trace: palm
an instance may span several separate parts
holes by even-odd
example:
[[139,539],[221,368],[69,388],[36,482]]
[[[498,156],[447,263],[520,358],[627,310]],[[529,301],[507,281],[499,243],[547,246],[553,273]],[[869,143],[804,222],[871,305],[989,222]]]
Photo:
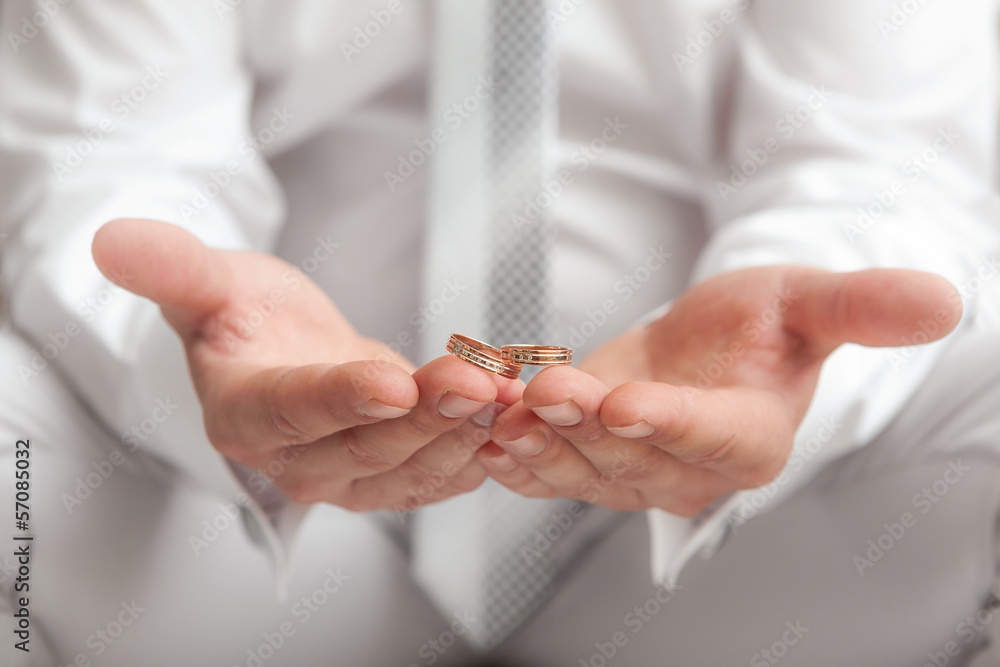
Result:
[[401,365],[411,372],[416,369],[411,364],[380,342],[360,336],[322,290],[295,268],[280,259],[255,253],[228,253],[226,257],[231,271],[231,287],[228,298],[208,317],[196,322],[184,322],[182,314],[165,310],[167,319],[194,334],[186,337],[195,381],[199,385],[224,376],[222,369],[232,373],[234,365],[250,372],[256,369],[305,366],[311,364],[337,364],[366,359],[380,359]]
[[[525,495],[567,495],[621,509],[661,508],[691,516],[726,493],[767,483],[780,472],[792,447],[794,435],[812,399],[823,361],[844,341],[871,346],[898,346],[929,318],[935,319],[938,338],[955,327],[962,311],[952,287],[936,276],[911,271],[873,270],[842,275],[798,267],[763,267],[719,275],[692,288],[677,299],[669,313],[646,327],[628,331],[585,358],[579,368],[549,369],[533,379],[524,392],[522,404],[508,411],[494,429],[494,439],[500,446],[509,445],[521,466],[492,467],[489,474]],[[516,446],[534,432],[532,444],[545,443],[545,448]],[[593,493],[594,478],[603,480],[597,495]]]
[[798,417],[804,414],[814,390],[823,358],[818,352],[825,349],[822,341],[808,341],[785,320],[785,313],[802,298],[795,288],[785,286],[786,271],[765,269],[724,275],[693,288],[680,297],[668,313],[647,327],[627,332],[589,355],[580,367],[612,387],[631,381],[652,381],[707,390],[737,389],[773,393],[792,409],[791,414]]
[[278,489],[299,502],[330,502],[356,510],[381,509],[433,502],[476,487],[486,474],[470,457],[489,437],[488,425],[497,411],[494,401],[510,405],[520,396],[521,384],[498,381],[452,357],[437,359],[418,369],[383,344],[360,336],[318,287],[287,263],[267,255],[210,249],[190,234],[174,226],[153,221],[118,220],[103,227],[94,238],[94,260],[110,278],[121,266],[121,274],[131,276],[126,288],[155,302],[184,342],[192,378],[202,405],[206,432],[213,446],[228,458],[249,467],[268,471]]

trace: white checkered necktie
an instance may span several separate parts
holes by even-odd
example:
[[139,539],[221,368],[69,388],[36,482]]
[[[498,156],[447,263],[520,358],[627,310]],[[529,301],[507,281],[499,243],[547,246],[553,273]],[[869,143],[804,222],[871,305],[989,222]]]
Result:
[[558,119],[558,73],[553,31],[546,16],[549,0],[492,0],[490,72],[500,83],[492,98],[488,156],[492,189],[490,265],[487,325],[489,340],[502,344],[521,342],[544,344],[551,339],[552,311],[549,269],[553,230],[551,206],[542,208],[530,218],[526,216],[530,202],[536,202],[543,193],[546,177],[551,174]]
[[[543,194],[557,135],[558,102],[557,59],[553,31],[547,16],[552,0],[439,0],[431,118],[439,119],[453,105],[487,84],[491,89],[480,114],[472,114],[440,148],[433,167],[425,292],[432,296],[445,280],[462,279],[472,286],[471,295],[442,315],[425,334],[426,358],[440,356],[450,333],[465,333],[497,345],[519,342],[546,344],[553,326],[549,269],[553,232],[550,206],[528,207]],[[488,480],[480,490],[418,511],[412,523],[412,557],[415,576],[446,617],[467,612],[475,620],[465,638],[483,652],[497,645],[532,614],[551,592],[560,572],[595,536],[595,513],[584,502],[525,499]],[[530,379],[529,366],[521,376]]]

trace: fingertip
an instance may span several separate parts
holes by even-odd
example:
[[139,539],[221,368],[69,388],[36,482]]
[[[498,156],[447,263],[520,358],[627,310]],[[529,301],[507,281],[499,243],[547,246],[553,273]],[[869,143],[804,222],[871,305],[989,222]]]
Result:
[[111,246],[116,236],[117,231],[123,221],[117,219],[106,223],[99,228],[92,239],[91,249],[92,255],[99,267],[103,264],[108,253],[111,252]]
[[489,442],[478,450],[476,455],[481,464],[489,472],[504,474],[513,472],[521,465],[495,442]]
[[529,409],[559,405],[574,399],[583,408],[602,400],[609,390],[600,380],[578,369],[568,366],[559,366],[545,369],[529,382],[524,391],[522,399]]
[[[420,394],[419,389],[414,379],[406,370],[391,362],[378,360],[366,360],[343,363],[340,368],[350,373],[362,403],[359,407],[359,411],[367,416],[383,419],[392,417],[379,417],[375,414],[366,414],[365,406],[370,401],[374,401],[384,406],[389,410],[402,410],[408,412],[418,405]],[[369,408],[379,411],[378,407],[372,404]]]
[[412,376],[419,388],[422,395],[442,396],[447,393],[478,403],[490,403],[495,401],[499,393],[498,385],[489,372],[475,367],[451,355],[446,355],[434,360],[417,370]]
[[605,398],[600,409],[600,419],[603,425],[618,436],[634,438],[646,437],[652,434],[652,430],[644,428],[652,422],[655,413],[657,423],[661,423],[670,418],[674,402],[680,395],[684,389],[663,383],[645,382],[629,382],[614,388]]
[[122,267],[126,265],[128,257],[127,247],[133,240],[137,232],[136,226],[140,221],[128,219],[115,219],[105,224],[95,233],[91,246],[91,253],[96,265],[103,275],[115,284],[126,288],[128,280],[124,280]]
[[602,403],[599,413],[601,423],[610,430],[626,427],[636,420],[629,415],[633,412],[634,398],[636,389],[631,382],[619,386],[609,392]]
[[788,284],[800,292],[787,309],[786,324],[790,331],[817,341],[813,351],[823,357],[845,341],[873,347],[894,347],[918,337],[925,343],[937,340],[951,333],[960,322],[963,312],[962,298],[952,284],[939,275],[916,270],[876,268],[848,273],[836,273],[795,267],[787,272]]
[[502,413],[508,406],[498,402],[494,402],[484,407],[474,414],[469,419],[471,423],[486,429],[491,429],[498,415]]
[[380,401],[376,399],[370,399],[361,405],[359,409],[362,415],[379,420],[395,419],[404,416],[410,412],[410,408],[397,407],[384,404]]
[[532,426],[542,423],[536,415],[521,402],[517,402],[496,416],[491,431],[495,439],[506,441]]
[[493,378],[497,388],[496,402],[509,406],[514,404],[521,400],[526,386],[525,382],[520,379],[510,379],[494,374]]
[[[887,320],[881,325],[885,330],[900,329],[898,322],[905,322],[905,338],[914,339],[919,331],[927,342],[937,340],[949,334],[959,325],[964,309],[962,299],[955,286],[942,276],[927,272],[912,270],[872,269],[856,274],[859,280],[869,279],[873,281],[872,293],[877,297],[872,310],[881,310]],[[898,335],[885,340],[876,340],[880,344],[899,345]],[[878,339],[878,332],[872,336]],[[916,321],[916,329],[911,323]]]
[[883,303],[889,312],[910,313],[917,317],[929,320],[933,319],[940,327],[940,331],[933,332],[932,340],[943,337],[952,331],[960,322],[964,309],[963,299],[957,289],[949,280],[937,274],[922,271],[898,269],[871,269],[855,274],[859,280],[872,280],[873,284],[859,287],[859,291],[868,286],[875,295],[883,295]]
[[178,309],[184,320],[196,320],[204,313],[216,308],[228,298],[232,279],[229,266],[220,253],[207,248],[197,237],[177,225],[151,220],[129,219],[116,219],[107,223],[96,232],[92,244],[92,256],[100,271],[112,282],[165,308]]
[[937,300],[945,305],[943,309],[942,326],[946,334],[951,333],[959,324],[964,314],[964,302],[960,293],[956,286],[942,276],[928,274],[936,284],[934,288],[938,293]]

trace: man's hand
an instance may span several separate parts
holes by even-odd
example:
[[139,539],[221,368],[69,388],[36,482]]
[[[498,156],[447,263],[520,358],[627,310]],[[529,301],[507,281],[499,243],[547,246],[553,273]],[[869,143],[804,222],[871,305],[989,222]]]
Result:
[[277,488],[297,502],[328,502],[356,511],[418,506],[477,488],[486,475],[473,454],[489,440],[489,427],[500,403],[509,405],[519,398],[523,383],[496,378],[448,355],[417,370],[383,344],[360,336],[322,291],[294,267],[270,255],[210,249],[180,227],[152,221],[120,220],[106,224],[95,236],[92,255],[107,277],[129,275],[126,288],[159,304],[166,320],[182,338],[192,379],[203,408],[206,431],[214,447],[230,459],[259,471],[281,471],[272,479]]
[[791,451],[793,437],[811,401],[824,359],[845,341],[870,346],[900,346],[929,328],[937,340],[953,330],[961,317],[961,303],[950,283],[930,274],[899,270],[870,270],[846,275],[795,267],[767,267],[723,274],[697,285],[678,298],[670,312],[646,328],[629,331],[595,351],[577,368],[548,368],[530,382],[519,402],[499,416],[493,428],[493,442],[477,452],[491,476],[525,496],[576,498],[626,511],[660,508],[682,516],[694,516],[714,500],[735,490],[765,485],[780,473]]

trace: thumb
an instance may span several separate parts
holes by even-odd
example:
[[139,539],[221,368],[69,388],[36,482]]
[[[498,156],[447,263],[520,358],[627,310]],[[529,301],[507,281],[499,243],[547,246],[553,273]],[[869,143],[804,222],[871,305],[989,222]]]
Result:
[[131,292],[149,299],[160,305],[168,319],[182,334],[197,327],[198,323],[225,303],[232,283],[231,270],[222,251],[209,249],[192,234],[174,225],[150,220],[119,219],[107,223],[96,233],[92,245],[92,253],[97,266],[108,279]]
[[922,333],[927,338],[920,343],[941,339],[954,330],[962,317],[962,302],[954,287],[942,277],[925,272],[897,269],[873,269],[850,273],[834,273],[812,269],[792,268],[787,272],[785,286],[789,296],[789,309],[785,316],[786,329],[801,336],[816,353],[825,356],[841,344],[848,342],[874,347],[890,347],[913,344],[915,335]]

